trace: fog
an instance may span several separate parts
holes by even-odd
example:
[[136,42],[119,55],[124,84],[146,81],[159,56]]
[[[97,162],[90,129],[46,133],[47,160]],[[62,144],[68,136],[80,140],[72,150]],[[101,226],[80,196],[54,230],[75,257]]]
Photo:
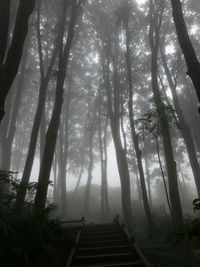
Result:
[[3,173],[1,202],[7,205],[15,216],[26,214],[27,210],[34,215],[52,208],[52,217],[62,220],[80,219],[83,215],[87,222],[103,223],[111,222],[118,213],[130,231],[137,230],[147,232],[150,239],[155,238],[160,229],[175,229],[197,217],[192,207],[200,196],[200,111],[199,107],[200,97],[200,45],[200,0],[171,1],[135,0],[57,0],[44,0],[32,1],[29,7],[24,1],[7,1],[1,9],[2,19],[0,45],[0,168]]

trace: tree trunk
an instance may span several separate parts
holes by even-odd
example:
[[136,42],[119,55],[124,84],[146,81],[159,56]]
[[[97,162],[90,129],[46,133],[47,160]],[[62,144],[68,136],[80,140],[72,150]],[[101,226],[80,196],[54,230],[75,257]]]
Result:
[[106,58],[104,58],[102,54],[103,70],[104,82],[108,100],[107,104],[108,112],[109,117],[111,125],[111,130],[116,153],[117,163],[120,178],[121,186],[122,208],[124,215],[125,220],[130,231],[133,226],[133,220],[131,204],[130,189],[130,179],[128,165],[127,161],[126,154],[123,148],[120,135],[119,110],[118,95],[117,97],[118,92],[117,71],[114,67],[114,96],[112,101],[112,91],[110,87],[109,62],[110,53],[109,48],[105,50],[106,54]]
[[178,126],[184,139],[186,146],[190,162],[190,163],[193,173],[198,194],[199,199],[200,197],[200,168],[196,155],[195,148],[190,130],[186,122],[181,108],[179,102],[176,90],[176,87],[171,77],[171,75],[169,69],[167,65],[166,59],[162,49],[161,47],[161,53],[163,65],[170,87],[172,94],[174,106],[179,120]]
[[98,129],[99,147],[100,156],[101,174],[101,218],[103,219],[105,215],[105,194],[104,187],[105,189],[104,178],[104,160],[103,149],[102,136],[101,121],[102,123],[101,112],[101,100],[102,96],[101,94],[101,90],[100,88],[98,99]]
[[24,42],[28,32],[28,24],[29,18],[33,11],[35,6],[35,0],[20,0],[14,30],[10,47],[8,51],[7,57],[3,66],[0,70],[0,123],[5,113],[4,109],[5,103],[6,98],[9,91],[17,73],[20,63],[23,51]]
[[176,29],[179,42],[181,48],[184,55],[188,70],[187,74],[189,75],[192,81],[198,97],[200,103],[200,64],[197,57],[191,41],[188,33],[186,25],[184,20],[182,8],[182,4],[180,0],[171,0],[172,7],[173,11],[173,17]]
[[[64,114],[63,118],[64,122],[63,121],[64,127],[60,126],[60,132],[59,130],[60,136],[59,134],[60,148],[60,152],[61,174],[61,191],[60,189],[61,195],[61,217],[63,216],[67,216],[67,210],[68,212],[67,205],[67,191],[66,186],[67,188],[66,177],[66,169],[68,157],[69,141],[69,122],[70,112],[71,94],[71,78],[70,79],[68,91],[66,96],[67,100],[65,109],[64,110]],[[72,77],[72,71],[69,76]],[[64,132],[64,137],[63,135]]]
[[0,3],[0,68],[3,65],[6,53],[7,47],[8,38],[9,30],[10,11],[10,5],[11,1],[9,0],[1,0]]
[[107,218],[109,213],[108,193],[107,176],[107,128],[108,116],[106,115],[105,127],[103,133],[103,138],[102,135],[102,127],[101,129],[102,120],[101,113],[102,115],[101,103],[102,99],[101,90],[100,88],[98,103],[98,122],[99,146],[100,153],[101,171],[101,216],[103,220]]
[[163,9],[159,11],[159,14],[155,14],[155,10],[153,5],[152,0],[150,0],[150,12],[149,10],[150,25],[149,36],[151,52],[152,53],[151,58],[151,70],[152,88],[158,116],[160,120],[160,125],[163,142],[165,157],[168,176],[169,188],[169,192],[171,204],[173,221],[175,226],[182,225],[183,223],[183,217],[182,210],[178,188],[177,176],[176,163],[174,157],[172,146],[171,139],[167,117],[165,111],[165,107],[162,101],[160,93],[159,88],[157,77],[158,73],[158,48],[160,27],[162,22],[157,19],[162,19],[162,15]]
[[93,156],[93,141],[94,129],[94,125],[95,115],[94,110],[91,109],[91,90],[89,86],[88,99],[88,124],[89,134],[88,132],[89,138],[89,157],[88,174],[87,183],[86,185],[84,201],[84,209],[86,216],[89,215],[90,211],[90,195],[92,178],[93,162],[94,161]]
[[63,51],[62,44],[60,48],[59,63],[59,67],[57,77],[56,93],[56,97],[53,111],[48,130],[46,136],[46,142],[41,166],[39,175],[38,184],[34,204],[34,213],[38,213],[45,209],[45,204],[46,202],[49,179],[55,148],[57,137],[58,130],[63,101],[63,94],[64,90],[63,89],[69,57],[71,47],[74,34],[74,28],[77,14],[78,10],[77,9],[78,3],[73,2],[72,5],[71,16],[69,25],[67,41]]
[[[40,39],[40,32],[37,33],[38,37],[40,61],[41,79],[41,83],[39,93],[38,106],[37,104],[36,112],[32,128],[29,146],[27,156],[23,173],[22,177],[18,191],[14,209],[16,214],[21,214],[23,207],[25,197],[27,188],[29,181],[32,168],[34,160],[35,152],[36,148],[39,129],[45,104],[46,93],[51,75],[53,68],[58,52],[59,47],[61,44],[64,33],[65,19],[67,9],[67,5],[63,10],[60,28],[58,35],[56,39],[53,53],[48,68],[47,72],[44,78],[42,54]],[[37,30],[40,31],[39,26],[38,24]],[[38,18],[39,20],[39,13]]]
[[106,114],[106,119],[104,131],[103,149],[104,151],[104,171],[103,169],[104,173],[103,180],[104,187],[105,203],[105,211],[106,219],[109,215],[110,208],[109,206],[108,193],[108,189],[107,172],[107,161],[108,163],[107,154],[107,134],[108,118],[108,114]]
[[86,124],[87,120],[85,120],[84,127],[84,131],[83,129],[84,134],[83,149],[82,147],[81,158],[81,166],[78,177],[76,185],[74,191],[74,197],[76,197],[77,192],[80,185],[81,180],[84,169],[85,160],[86,148]]
[[41,163],[44,150],[45,142],[46,126],[46,114],[45,105],[43,108],[42,119],[41,117],[40,132],[40,165]]
[[85,214],[87,217],[90,213],[90,196],[91,186],[92,178],[93,162],[93,134],[91,131],[90,136],[89,153],[89,159],[88,174],[87,182],[86,186],[84,202],[84,208]]
[[149,171],[149,166],[147,156],[145,152],[144,159],[145,163],[146,175],[147,179],[146,177],[148,192],[148,196],[150,208],[152,209],[153,205],[152,204],[152,200],[151,185],[151,179]]
[[146,187],[144,173],[142,162],[142,153],[139,148],[139,144],[138,137],[136,133],[134,120],[133,105],[133,87],[132,74],[132,70],[130,56],[130,40],[129,27],[129,23],[128,18],[125,24],[126,32],[126,54],[127,74],[128,83],[129,95],[128,105],[129,115],[129,119],[131,131],[132,141],[134,145],[136,156],[139,173],[142,192],[142,196],[143,200],[144,208],[148,224],[148,228],[149,238],[153,238],[154,226],[152,216],[148,200]]

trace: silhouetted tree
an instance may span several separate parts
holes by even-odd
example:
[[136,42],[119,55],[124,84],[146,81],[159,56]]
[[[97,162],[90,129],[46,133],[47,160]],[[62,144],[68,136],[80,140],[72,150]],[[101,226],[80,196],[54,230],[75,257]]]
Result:
[[[1,25],[2,29],[1,34],[2,39],[1,40],[1,45],[2,51],[1,49],[0,76],[0,123],[5,113],[4,109],[5,105],[5,101],[12,84],[18,71],[23,51],[24,44],[28,31],[28,24],[29,18],[33,11],[35,6],[35,0],[20,0],[17,13],[14,30],[10,46],[8,50],[7,56],[5,56],[7,46],[8,35],[10,2],[3,0],[0,7],[2,23]],[[5,57],[7,58],[4,60]]]
[[187,73],[190,77],[192,81],[198,97],[198,98],[200,102],[200,62],[199,62],[196,54],[189,36],[186,24],[185,23],[182,8],[182,4],[180,0],[171,0],[171,2],[173,10],[173,16],[176,29],[180,46],[184,55],[188,69]]

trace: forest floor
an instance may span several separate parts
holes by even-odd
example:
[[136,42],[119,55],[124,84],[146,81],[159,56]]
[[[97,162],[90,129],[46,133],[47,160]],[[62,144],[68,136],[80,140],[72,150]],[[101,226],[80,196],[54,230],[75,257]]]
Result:
[[136,230],[135,234],[136,242],[139,247],[145,256],[151,264],[156,267],[198,267],[200,266],[200,262],[198,262],[199,257],[195,258],[195,252],[192,252],[192,250],[189,250],[187,256],[185,252],[181,252],[180,245],[174,242],[171,242],[167,241],[167,238],[165,234],[163,237],[160,237],[153,241],[148,239],[146,233],[143,231]]

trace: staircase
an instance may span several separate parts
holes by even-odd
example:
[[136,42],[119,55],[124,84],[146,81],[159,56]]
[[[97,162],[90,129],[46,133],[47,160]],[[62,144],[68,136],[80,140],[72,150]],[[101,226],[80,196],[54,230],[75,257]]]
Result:
[[101,224],[87,225],[83,226],[79,233],[78,233],[76,241],[77,245],[72,251],[67,263],[66,267],[72,266],[77,267],[85,266],[90,267],[110,267],[114,266],[125,267],[131,266],[138,267],[150,266],[149,264],[137,247],[135,243],[131,241],[131,239],[125,227],[116,219],[114,223],[106,224]]

